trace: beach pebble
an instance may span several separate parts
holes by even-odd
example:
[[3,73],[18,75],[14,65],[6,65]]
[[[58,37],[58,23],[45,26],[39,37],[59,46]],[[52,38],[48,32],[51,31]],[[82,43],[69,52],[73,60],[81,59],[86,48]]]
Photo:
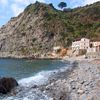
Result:
[[79,94],[83,94],[84,92],[84,91],[80,89],[76,92]]

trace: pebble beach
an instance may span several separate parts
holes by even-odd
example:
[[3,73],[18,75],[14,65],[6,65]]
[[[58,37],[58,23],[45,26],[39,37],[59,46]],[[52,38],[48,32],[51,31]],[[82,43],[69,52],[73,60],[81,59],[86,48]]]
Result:
[[67,70],[64,72],[60,73],[47,85],[42,87],[42,90],[44,90],[44,92],[48,94],[52,99],[53,100],[100,100],[100,59],[95,59],[97,60],[83,60],[77,61],[77,65],[73,65],[72,69]]

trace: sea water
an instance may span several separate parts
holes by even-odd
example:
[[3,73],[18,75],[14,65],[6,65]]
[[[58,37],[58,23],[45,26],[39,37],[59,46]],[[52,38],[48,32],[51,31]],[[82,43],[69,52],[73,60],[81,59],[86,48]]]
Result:
[[[18,91],[19,93],[14,97],[15,96],[9,96],[7,95],[3,97],[4,96],[0,96],[1,99],[0,100],[52,100],[52,98],[47,97],[47,95],[46,94],[41,92],[41,91],[37,89],[33,89],[31,88],[35,85],[39,86],[37,85],[42,85],[47,83],[48,81],[48,79],[51,75],[53,78],[53,75],[57,73],[59,70],[62,71],[65,69],[63,68],[67,68],[69,63],[63,62],[59,60],[34,60],[18,59],[0,59],[0,77],[11,77],[15,78],[18,82],[19,84]],[[19,92],[20,90],[22,92]]]

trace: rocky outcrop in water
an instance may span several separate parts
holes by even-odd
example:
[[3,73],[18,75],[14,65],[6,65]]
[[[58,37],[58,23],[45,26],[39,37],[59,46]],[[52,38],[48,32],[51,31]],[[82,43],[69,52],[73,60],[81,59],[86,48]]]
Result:
[[11,91],[14,87],[18,86],[18,85],[17,81],[13,78],[4,78],[6,77],[0,79],[0,93],[5,94],[6,94]]

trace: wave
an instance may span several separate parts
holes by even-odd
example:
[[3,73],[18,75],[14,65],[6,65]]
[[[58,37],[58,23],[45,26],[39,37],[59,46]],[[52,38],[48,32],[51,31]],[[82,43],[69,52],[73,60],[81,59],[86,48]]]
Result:
[[48,79],[50,76],[55,74],[56,72],[57,74],[57,70],[52,70],[54,71],[42,71],[38,73],[34,76],[26,78],[24,78],[18,81],[19,85],[21,86],[28,87],[32,85],[39,85],[37,86],[41,85],[46,84],[48,80]]
[[18,82],[20,86],[29,87],[32,85],[32,86],[35,85],[39,85],[37,86],[41,85],[45,85],[48,81],[49,77],[56,75],[58,73],[66,71],[68,69],[73,68],[71,66],[73,65],[71,64],[68,65],[58,69],[47,71],[42,71],[38,73],[34,76],[26,78],[24,78],[18,81]]
[[1,100],[51,100],[53,99],[49,97],[42,91],[38,89],[40,88],[33,88],[35,85],[38,86],[44,85],[48,83],[49,82],[49,78],[52,77],[57,74],[61,72],[63,72],[70,68],[71,68],[70,65],[69,63],[69,65],[59,69],[48,71],[42,71],[38,73],[34,76],[26,78],[24,78],[18,81],[19,85],[20,86],[16,89],[17,93],[15,96],[12,96],[6,97],[3,99]]

